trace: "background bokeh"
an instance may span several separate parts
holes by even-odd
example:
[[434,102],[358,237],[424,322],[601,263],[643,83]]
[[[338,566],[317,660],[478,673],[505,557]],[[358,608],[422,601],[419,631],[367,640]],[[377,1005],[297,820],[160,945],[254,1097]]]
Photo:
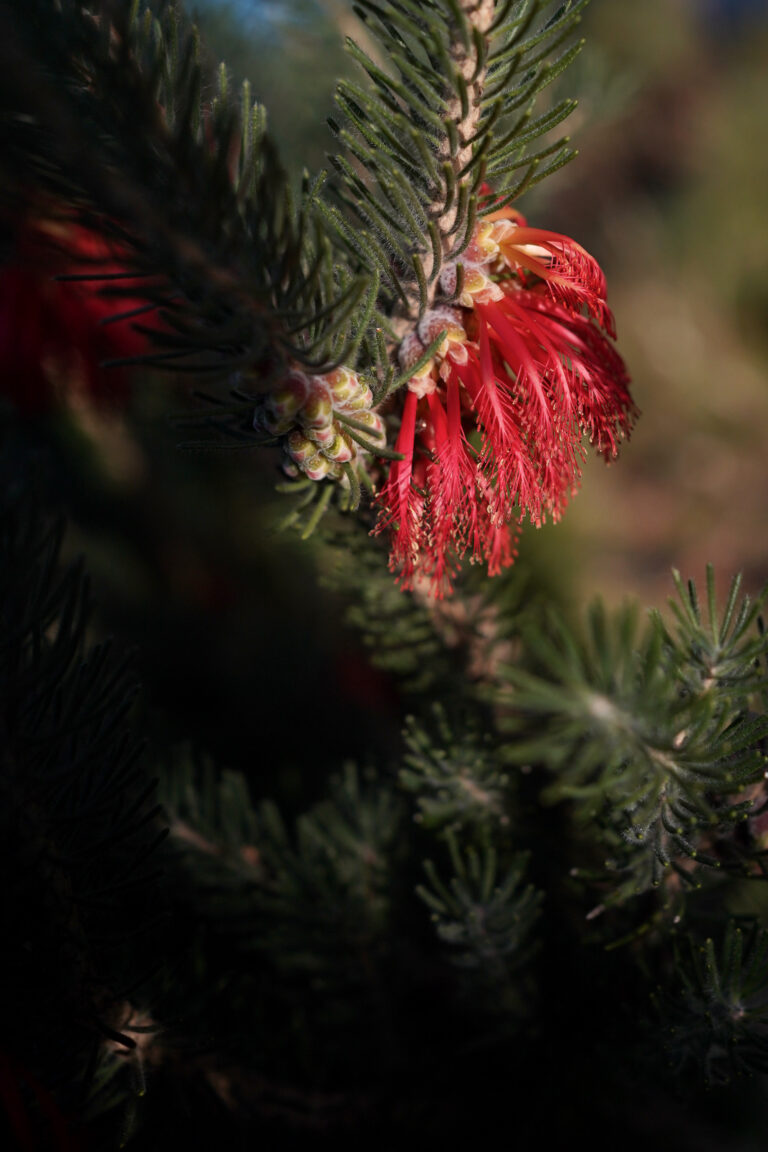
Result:
[[[584,19],[585,51],[558,84],[581,102],[568,127],[580,153],[578,159],[527,195],[519,206],[536,224],[570,234],[596,255],[606,270],[622,353],[630,367],[641,418],[619,461],[610,467],[589,458],[581,490],[561,524],[523,532],[519,570],[575,610],[598,593],[614,604],[628,595],[661,606],[671,590],[670,567],[701,580],[707,560],[715,563],[722,592],[734,571],[743,571],[748,589],[755,592],[768,577],[764,529],[768,484],[768,233],[764,214],[768,182],[767,5],[756,0],[593,0]],[[226,764],[247,768],[257,790],[308,801],[307,754],[320,780],[343,756],[370,756],[372,743],[390,751],[398,729],[386,681],[369,667],[354,633],[343,629],[344,598],[318,591],[313,547],[275,529],[279,500],[274,494],[275,462],[266,452],[184,453],[170,417],[181,399],[157,378],[139,379],[130,411],[108,418],[75,401],[48,431],[60,467],[56,484],[72,523],[67,549],[85,552],[99,609],[98,626],[136,649],[148,721],[158,741],[190,738]],[[350,68],[343,51],[344,35],[362,35],[349,0],[197,0],[196,11],[211,64],[226,60],[236,80],[247,77],[266,106],[286,163],[294,177],[324,165],[333,141],[324,119],[331,111],[335,78]]]

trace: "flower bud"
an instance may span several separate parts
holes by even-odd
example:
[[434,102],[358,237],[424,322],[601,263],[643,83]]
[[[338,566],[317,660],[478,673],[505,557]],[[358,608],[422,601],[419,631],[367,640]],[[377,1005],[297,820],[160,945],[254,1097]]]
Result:
[[439,280],[440,289],[449,297],[454,296],[457,286],[457,271],[456,264],[452,262],[443,265]]
[[484,302],[502,298],[503,292],[477,265],[464,264],[462,291],[458,302],[463,306],[469,308],[473,307],[475,300],[480,299]]
[[309,393],[310,384],[308,379],[304,374],[297,372],[292,372],[265,398],[265,406],[271,415],[277,420],[292,419],[305,403]]
[[404,338],[401,343],[398,350],[398,359],[402,369],[406,370],[416,363],[425,351],[425,347],[416,332],[409,332]]
[[491,240],[496,246],[497,252],[501,244],[512,242],[514,233],[517,229],[518,225],[512,221],[505,219],[493,222],[492,227]]
[[341,366],[323,378],[329,387],[333,402],[337,406],[342,407],[359,394],[363,387],[357,374],[345,366]]
[[317,446],[310,440],[300,432],[296,430],[291,433],[288,437],[287,444],[287,451],[292,460],[301,466],[307,460],[317,453]]
[[303,471],[311,480],[318,481],[325,478],[334,471],[332,462],[327,459],[324,455],[318,453],[304,462],[303,466]]
[[451,365],[464,365],[468,363],[469,359],[469,355],[466,344],[453,343],[450,347],[446,358],[440,366],[440,375],[443,380],[447,380],[451,371]]
[[324,454],[327,458],[340,464],[348,462],[353,459],[354,454],[349,444],[341,434],[337,434],[330,445],[324,448]]
[[310,388],[309,395],[298,416],[300,421],[305,427],[316,428],[324,427],[331,423],[333,410],[333,406],[330,391],[327,385],[319,378],[312,381]]
[[431,359],[418,375],[413,376],[408,382],[407,387],[410,392],[412,392],[420,399],[435,392],[437,385],[437,380],[435,374],[435,361]]
[[369,439],[377,443],[386,443],[386,432],[382,418],[376,413],[369,411],[358,414],[356,418],[359,423],[365,424],[368,430],[367,435]]
[[373,395],[371,389],[366,386],[357,396],[350,400],[340,407],[342,411],[357,413],[364,410],[370,409],[373,402]]
[[446,334],[445,338],[436,352],[437,357],[444,357],[452,343],[464,343],[467,337],[462,323],[461,312],[457,309],[444,305],[427,311],[419,322],[418,331],[419,338],[425,345],[429,345],[443,330]]
[[495,237],[495,224],[486,220],[477,225],[472,239],[462,255],[462,261],[478,264],[488,263],[498,255],[499,245]]
[[263,429],[274,435],[282,435],[290,431],[294,424],[293,418],[287,417],[277,417],[272,415],[267,411],[263,410],[257,413],[254,419],[254,427]]
[[312,442],[324,450],[333,442],[338,433],[336,426],[332,423],[319,428],[311,428],[307,430],[307,436]]

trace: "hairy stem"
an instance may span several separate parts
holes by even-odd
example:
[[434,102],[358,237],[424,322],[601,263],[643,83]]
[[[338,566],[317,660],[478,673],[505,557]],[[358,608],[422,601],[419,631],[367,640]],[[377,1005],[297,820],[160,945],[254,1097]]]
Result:
[[[454,125],[458,148],[453,143],[448,129],[443,137],[438,155],[442,165],[449,164],[455,177],[455,193],[447,208],[444,197],[435,200],[429,209],[429,217],[436,223],[443,259],[453,260],[462,246],[463,230],[455,231],[459,206],[459,188],[470,183],[472,176],[464,172],[472,159],[473,139],[480,125],[481,105],[487,74],[486,67],[478,68],[477,49],[471,36],[465,44],[458,28],[448,53],[458,73],[467,84],[467,101],[463,110],[461,97],[452,87],[445,122]],[[469,24],[485,37],[493,21],[496,4],[494,0],[461,0],[461,6]],[[394,331],[401,340],[411,328],[413,319],[420,313],[421,301],[416,282],[408,288],[408,304],[400,306],[393,322]],[[428,285],[429,307],[433,307],[438,285],[435,273],[435,252],[430,244],[426,251],[417,257]]]

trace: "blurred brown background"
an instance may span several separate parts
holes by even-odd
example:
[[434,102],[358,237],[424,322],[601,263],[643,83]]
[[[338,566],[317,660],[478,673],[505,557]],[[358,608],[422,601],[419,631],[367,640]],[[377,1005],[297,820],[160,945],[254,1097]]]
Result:
[[583,593],[599,590],[612,600],[629,593],[658,604],[669,589],[669,567],[699,579],[708,560],[716,564],[721,590],[734,571],[743,571],[747,587],[755,592],[768,577],[768,555],[764,536],[768,488],[768,232],[766,222],[768,111],[768,8],[764,3],[651,0],[639,5],[623,0],[594,0],[587,22],[587,44],[580,61],[585,79],[593,67],[606,78],[609,110],[611,87],[618,93],[615,114],[604,115],[599,92],[585,87],[577,136],[582,154],[543,191],[542,211],[552,209],[552,224],[582,240],[603,261],[617,318],[620,350],[629,364],[642,417],[621,461],[607,471],[592,464],[586,468],[582,493],[573,505],[567,527]]

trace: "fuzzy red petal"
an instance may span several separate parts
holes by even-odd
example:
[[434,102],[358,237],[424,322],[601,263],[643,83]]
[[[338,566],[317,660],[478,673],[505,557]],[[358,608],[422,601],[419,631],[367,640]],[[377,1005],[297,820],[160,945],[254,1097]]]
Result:
[[[500,245],[502,253],[510,264],[516,264],[539,277],[545,282],[553,298],[578,311],[583,307],[611,337],[615,337],[615,325],[613,315],[606,302],[607,291],[605,277],[597,261],[579,244],[567,236],[546,230],[521,226],[512,229]],[[544,249],[543,253],[531,252],[530,248]]]

